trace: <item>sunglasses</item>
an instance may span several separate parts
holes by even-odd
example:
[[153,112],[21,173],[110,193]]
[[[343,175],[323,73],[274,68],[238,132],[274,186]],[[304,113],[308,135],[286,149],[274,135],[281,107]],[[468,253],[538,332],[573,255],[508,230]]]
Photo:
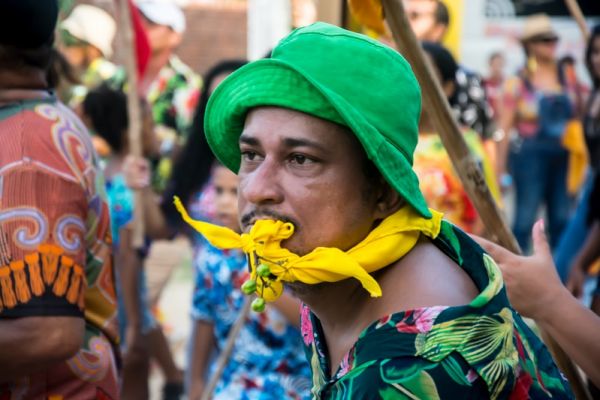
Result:
[[557,39],[559,38],[554,36],[551,36],[547,37],[542,37],[531,39],[531,42],[535,43],[539,43],[552,44],[557,43],[559,39]]

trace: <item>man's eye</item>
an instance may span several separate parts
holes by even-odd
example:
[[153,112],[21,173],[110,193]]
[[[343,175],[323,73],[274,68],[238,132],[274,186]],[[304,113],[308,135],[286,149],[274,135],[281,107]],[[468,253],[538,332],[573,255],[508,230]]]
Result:
[[314,161],[304,155],[300,154],[295,154],[291,156],[291,162],[292,162],[299,165],[305,165],[310,163]]
[[257,153],[252,151],[244,151],[241,153],[242,159],[242,160],[247,161],[254,161],[257,157]]

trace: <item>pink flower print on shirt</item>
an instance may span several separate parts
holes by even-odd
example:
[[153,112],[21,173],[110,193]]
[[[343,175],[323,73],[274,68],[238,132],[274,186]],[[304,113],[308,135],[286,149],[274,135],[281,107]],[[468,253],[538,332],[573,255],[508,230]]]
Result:
[[301,332],[304,343],[307,346],[311,345],[314,341],[314,337],[312,324],[310,318],[310,312],[309,307],[302,303],[301,310]]
[[426,333],[430,331],[438,315],[448,307],[446,306],[437,306],[433,307],[419,308],[407,311],[401,321],[399,321],[396,325],[398,332],[415,334],[420,333]]

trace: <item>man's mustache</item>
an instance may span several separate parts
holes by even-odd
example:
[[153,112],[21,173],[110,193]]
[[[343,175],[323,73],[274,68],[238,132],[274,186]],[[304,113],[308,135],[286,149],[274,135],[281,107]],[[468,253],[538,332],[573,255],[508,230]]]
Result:
[[299,224],[292,218],[271,210],[264,209],[262,210],[254,210],[247,213],[242,216],[241,220],[241,224],[243,228],[247,227],[254,222],[259,219],[266,219],[279,220],[287,223],[288,222],[293,224],[297,231]]

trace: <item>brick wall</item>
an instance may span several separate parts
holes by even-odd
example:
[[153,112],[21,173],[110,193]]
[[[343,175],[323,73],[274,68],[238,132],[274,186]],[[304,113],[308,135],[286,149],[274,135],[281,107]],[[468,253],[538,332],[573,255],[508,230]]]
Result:
[[[182,60],[197,72],[202,75],[212,66],[221,60],[235,58],[246,58],[247,36],[247,21],[246,2],[219,1],[207,3],[191,3],[183,9],[186,16],[186,30],[183,40],[176,53]],[[114,0],[76,0],[74,4],[91,4],[103,8],[115,17],[115,5]],[[123,51],[119,45],[120,41],[117,37],[114,42],[114,61],[121,64],[123,57]]]
[[247,36],[247,13],[245,4],[211,4],[192,4],[185,8],[187,27],[182,43],[177,50],[177,54],[196,71],[203,74],[212,66],[221,60],[225,59],[246,57]]

